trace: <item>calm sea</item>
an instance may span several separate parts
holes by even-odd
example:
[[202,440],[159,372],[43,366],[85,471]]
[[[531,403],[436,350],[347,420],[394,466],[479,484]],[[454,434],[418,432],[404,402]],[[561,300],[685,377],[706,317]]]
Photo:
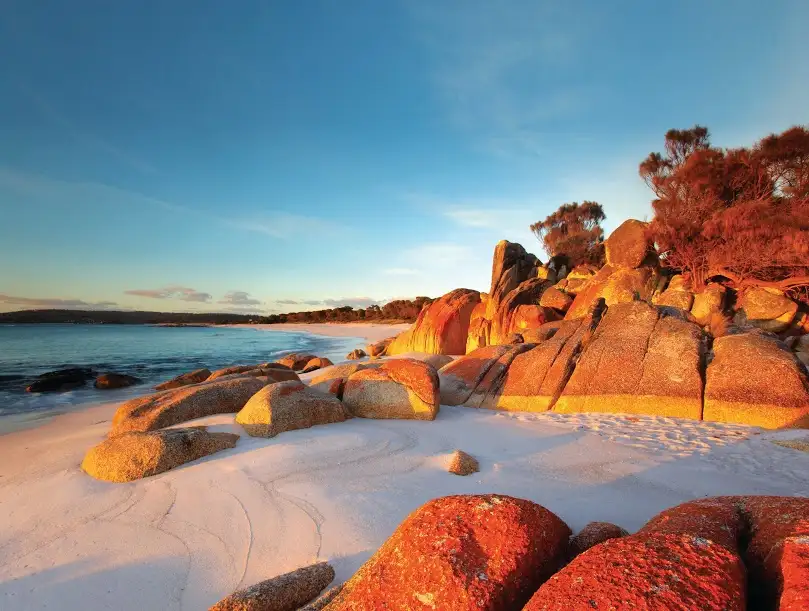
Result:
[[[214,369],[237,364],[250,364],[271,361],[286,353],[304,351],[341,361],[349,351],[365,343],[362,339],[317,336],[312,334],[223,327],[185,327],[179,328],[132,325],[79,325],[37,324],[33,325],[0,325],[0,417],[27,413],[65,411],[84,404],[124,400],[150,391],[151,386],[183,372],[203,367]],[[24,391],[26,385],[38,374],[68,367],[90,367],[99,372],[112,372],[130,374],[142,379],[143,383],[126,389],[107,391],[95,390],[90,381],[86,387],[63,393],[30,394]]]

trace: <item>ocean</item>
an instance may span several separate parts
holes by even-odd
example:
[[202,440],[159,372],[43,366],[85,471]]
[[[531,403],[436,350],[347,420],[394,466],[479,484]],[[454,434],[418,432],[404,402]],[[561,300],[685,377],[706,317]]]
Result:
[[[223,327],[168,327],[129,325],[30,324],[26,325],[0,325],[0,417],[37,417],[70,410],[87,404],[120,401],[150,392],[153,385],[182,373],[203,367],[213,370],[232,365],[268,362],[290,352],[307,352],[341,361],[349,351],[366,343],[362,338],[328,337],[302,333]],[[96,390],[90,381],[85,387],[62,393],[26,393],[25,388],[38,374],[69,367],[89,367],[99,372],[113,372],[133,375],[143,380],[142,384],[119,390]]]

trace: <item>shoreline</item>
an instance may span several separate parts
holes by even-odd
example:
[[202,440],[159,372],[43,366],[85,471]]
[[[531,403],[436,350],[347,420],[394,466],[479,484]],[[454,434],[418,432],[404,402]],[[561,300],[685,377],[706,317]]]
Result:
[[370,322],[358,322],[338,323],[287,323],[265,324],[243,324],[221,325],[227,327],[271,331],[300,333],[300,332],[329,337],[357,337],[365,340],[370,343],[379,341],[394,336],[410,327],[412,323],[396,323],[390,324]]

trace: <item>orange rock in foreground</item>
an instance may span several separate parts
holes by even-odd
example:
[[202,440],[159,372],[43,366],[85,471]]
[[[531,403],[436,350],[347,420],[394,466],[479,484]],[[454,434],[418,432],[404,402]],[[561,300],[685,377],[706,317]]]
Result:
[[396,609],[509,611],[520,608],[542,582],[557,568],[565,553],[570,530],[555,514],[530,501],[499,495],[469,495],[439,498],[429,502],[411,514],[375,554],[347,583],[336,599],[325,608],[329,611],[346,610]]

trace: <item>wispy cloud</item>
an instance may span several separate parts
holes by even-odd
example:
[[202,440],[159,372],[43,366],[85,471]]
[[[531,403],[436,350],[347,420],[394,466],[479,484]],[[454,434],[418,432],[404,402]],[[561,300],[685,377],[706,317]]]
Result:
[[261,300],[251,298],[248,292],[242,291],[230,291],[222,299],[217,302],[221,304],[229,304],[235,306],[254,306],[262,304]]
[[347,229],[338,223],[325,219],[286,213],[277,213],[270,215],[265,215],[244,219],[230,219],[225,222],[230,226],[245,230],[264,234],[277,239],[293,239],[305,235],[309,236],[320,235],[333,235],[344,231]]
[[158,299],[175,299],[187,302],[206,303],[210,302],[212,298],[211,294],[204,292],[196,291],[195,289],[181,286],[171,286],[158,289],[133,289],[124,291],[125,294],[130,295]]
[[30,307],[66,309],[80,308],[91,309],[107,309],[119,305],[115,302],[108,301],[90,302],[78,299],[50,298],[36,298],[6,295],[7,294],[0,294],[0,303]]
[[327,299],[323,300],[323,304],[330,308],[339,307],[350,306],[354,308],[366,308],[375,305],[379,305],[381,302],[368,297],[352,297],[354,298],[331,299]]

